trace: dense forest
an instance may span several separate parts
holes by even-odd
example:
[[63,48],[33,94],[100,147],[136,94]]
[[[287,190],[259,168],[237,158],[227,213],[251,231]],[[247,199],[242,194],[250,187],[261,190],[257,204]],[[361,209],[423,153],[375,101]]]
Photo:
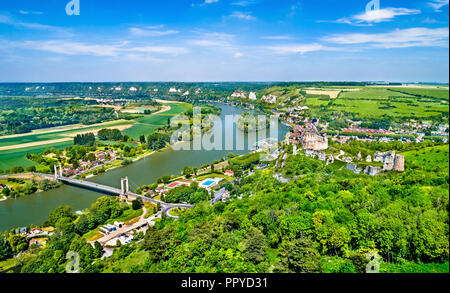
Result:
[[[114,198],[100,198],[84,216],[75,216],[69,208],[59,208],[51,213],[47,224],[57,227],[55,235],[50,237],[47,246],[42,250],[37,250],[34,257],[23,266],[22,272],[63,272],[66,261],[63,256],[72,249],[81,253],[82,272],[234,272],[349,273],[364,272],[367,263],[366,254],[370,251],[376,251],[382,259],[381,272],[399,272],[405,266],[418,271],[431,270],[442,263],[448,266],[449,248],[448,144],[435,144],[428,142],[404,150],[409,165],[405,173],[390,172],[374,177],[362,174],[357,175],[347,170],[323,166],[322,162],[299,155],[288,155],[282,171],[299,170],[296,177],[288,183],[282,183],[273,177],[272,170],[259,171],[225,187],[231,191],[232,200],[211,205],[209,199],[194,188],[179,188],[168,194],[165,200],[172,202],[185,201],[197,202],[195,208],[184,212],[178,220],[163,217],[152,229],[147,232],[141,243],[124,245],[116,250],[111,258],[100,260],[98,251],[83,240],[82,236],[98,225],[125,212],[128,208]],[[0,244],[0,250],[5,256],[24,249],[22,238],[8,233]],[[257,156],[251,154],[229,159],[233,169],[245,172],[259,164]],[[396,148],[392,143],[382,145],[386,148]],[[359,148],[371,151],[362,143]]]
[[30,132],[36,129],[41,129],[81,123],[81,124],[88,125],[117,119],[114,109],[109,108],[91,107],[85,107],[93,103],[93,101],[65,100],[49,98],[0,98],[0,99],[0,135],[17,134]]

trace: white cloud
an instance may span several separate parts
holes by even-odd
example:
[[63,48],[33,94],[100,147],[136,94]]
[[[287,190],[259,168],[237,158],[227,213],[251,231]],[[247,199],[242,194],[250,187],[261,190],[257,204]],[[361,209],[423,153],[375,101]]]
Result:
[[247,1],[243,0],[245,1],[240,1],[231,3],[231,5],[244,7],[249,6],[255,4],[255,1]]
[[222,33],[215,32],[209,33],[195,32],[201,36],[201,38],[189,41],[189,44],[196,46],[209,47],[228,47],[232,46],[232,41],[234,37],[234,35]]
[[46,41],[29,41],[12,43],[13,46],[26,49],[36,50],[54,53],[62,55],[81,55],[101,57],[114,57],[123,56],[129,54],[142,54],[140,55],[149,54],[157,54],[170,55],[174,56],[188,53],[190,51],[182,47],[161,46],[130,46],[130,42],[124,42],[116,44],[110,44],[102,45],[60,40],[50,40]]
[[36,11],[30,11],[20,10],[19,13],[25,15],[33,14],[34,15],[42,15],[43,13],[44,12]]
[[294,39],[294,38],[290,36],[280,35],[278,36],[265,36],[261,37],[261,39],[272,40],[290,40]]
[[244,54],[240,52],[238,52],[234,54],[233,57],[234,59],[238,59],[244,57]]
[[249,13],[237,11],[235,11],[228,17],[236,18],[242,20],[256,20],[256,18]]
[[419,14],[422,12],[416,9],[400,8],[385,8],[381,9],[375,10],[370,10],[366,12],[347,18],[342,18],[334,22],[340,23],[355,24],[357,25],[378,23],[392,21],[396,16],[413,15]]
[[177,34],[180,32],[176,30],[157,30],[163,27],[161,26],[150,26],[152,27],[138,28],[134,27],[130,29],[131,34],[136,36],[143,37],[156,37],[170,35]]
[[337,48],[329,47],[316,43],[312,43],[314,44],[299,44],[287,45],[271,46],[265,47],[263,48],[268,49],[272,51],[276,54],[303,54],[316,51],[331,51],[338,50]]
[[449,5],[449,0],[434,0],[430,2],[427,4],[433,8],[435,12],[442,12],[441,8],[447,5]]
[[9,16],[4,14],[0,14],[0,23],[6,24],[21,28],[33,29],[50,30],[58,31],[62,31],[62,29],[57,27],[35,23],[31,23],[19,21]]
[[219,0],[204,0],[206,1],[203,3],[208,4],[219,2]]
[[323,40],[331,43],[347,45],[364,44],[368,44],[375,47],[390,48],[421,47],[448,47],[448,42],[449,28],[445,27],[435,29],[423,28],[398,29],[394,31],[386,33],[368,34],[339,34],[324,38]]

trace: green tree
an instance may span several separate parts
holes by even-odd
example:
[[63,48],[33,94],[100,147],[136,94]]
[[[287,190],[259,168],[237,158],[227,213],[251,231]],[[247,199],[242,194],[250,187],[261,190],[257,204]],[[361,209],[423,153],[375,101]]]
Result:
[[186,166],[183,170],[183,175],[187,177],[188,178],[190,178],[194,172],[192,167],[187,166],[187,168]]
[[250,261],[254,263],[259,263],[263,262],[266,258],[266,251],[267,245],[265,237],[263,233],[257,228],[251,227],[247,234],[246,238],[243,242],[243,255],[245,260]]
[[50,212],[49,219],[50,226],[51,225],[56,225],[56,223],[60,220],[64,218],[75,219],[75,216],[71,207],[69,206],[60,206]]
[[13,253],[12,249],[8,241],[7,241],[5,236],[0,235],[0,261],[3,260],[7,259],[11,257]]
[[141,198],[139,198],[132,201],[132,209],[134,210],[138,210],[142,208],[143,206],[143,202]]
[[313,241],[307,238],[301,238],[291,241],[283,242],[280,252],[281,257],[282,271],[284,270],[288,272],[299,273],[316,273],[321,272],[322,268],[321,261],[321,257]]

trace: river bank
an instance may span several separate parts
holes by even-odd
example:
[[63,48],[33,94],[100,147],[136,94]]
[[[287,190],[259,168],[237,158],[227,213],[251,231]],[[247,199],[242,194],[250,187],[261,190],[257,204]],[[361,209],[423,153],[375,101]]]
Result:
[[[222,113],[218,117],[221,123],[214,123],[212,131],[220,131],[222,135],[222,141],[225,142],[225,135],[233,136],[235,142],[239,139],[248,142],[242,151],[233,145],[232,149],[225,148],[217,150],[182,150],[176,151],[169,147],[161,151],[154,152],[126,166],[121,166],[87,179],[91,182],[106,185],[120,189],[121,178],[128,177],[131,190],[153,183],[165,175],[180,176],[185,166],[200,167],[220,159],[226,158],[227,154],[232,152],[238,155],[243,155],[251,152],[248,147],[256,143],[245,134],[236,129],[235,125],[228,125],[224,123],[226,115],[239,115],[243,110],[239,108],[221,104]],[[96,192],[67,185],[63,185],[56,189],[12,200],[8,200],[0,203],[0,231],[31,224],[40,224],[46,220],[50,211],[59,206],[64,205],[70,206],[75,210],[83,210],[91,205],[98,198],[105,195]],[[280,124],[278,132],[279,141],[283,139],[289,129]],[[222,126],[221,130],[214,127],[218,125]]]

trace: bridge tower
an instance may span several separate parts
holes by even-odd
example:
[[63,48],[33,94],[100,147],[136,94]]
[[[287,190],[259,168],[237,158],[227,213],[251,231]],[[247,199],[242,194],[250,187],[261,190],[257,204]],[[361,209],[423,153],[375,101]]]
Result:
[[[59,165],[54,165],[54,176],[56,181],[58,178],[58,174],[59,176],[59,177],[63,177],[63,173],[62,166],[61,164]],[[59,172],[58,170],[59,167]]]
[[128,177],[124,177],[126,178],[121,178],[121,188],[122,194],[125,194],[129,192],[129,188]]
[[57,165],[54,165],[54,177],[56,181],[58,178],[58,176],[57,167],[58,169]]

